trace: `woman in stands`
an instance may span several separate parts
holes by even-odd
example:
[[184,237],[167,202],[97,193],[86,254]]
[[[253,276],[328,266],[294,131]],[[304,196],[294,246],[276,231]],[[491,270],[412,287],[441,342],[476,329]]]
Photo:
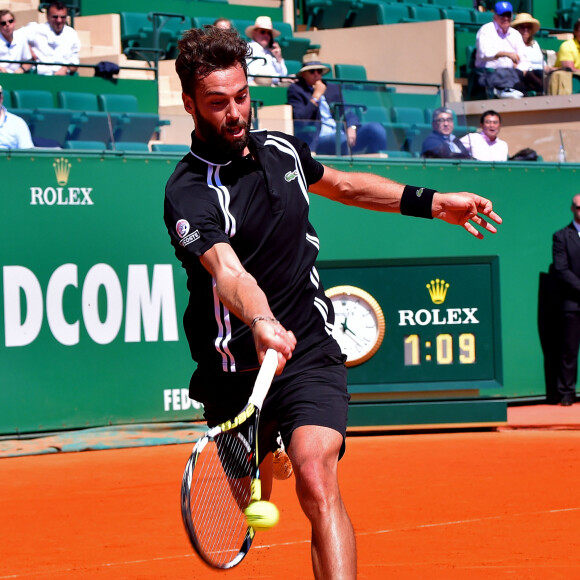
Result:
[[524,72],[524,81],[527,89],[533,91],[538,95],[544,94],[544,75],[551,71],[546,62],[540,46],[534,37],[540,28],[540,21],[528,14],[522,12],[512,21],[511,26],[520,32],[524,42],[526,59],[530,64],[530,69]]

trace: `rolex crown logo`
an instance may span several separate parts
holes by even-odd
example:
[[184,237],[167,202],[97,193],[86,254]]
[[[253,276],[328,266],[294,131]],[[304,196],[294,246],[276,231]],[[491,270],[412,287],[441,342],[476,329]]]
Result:
[[442,304],[445,300],[448,289],[450,285],[441,279],[436,279],[430,281],[426,286],[429,292],[431,299],[434,304]]
[[66,185],[68,181],[70,172],[72,166],[70,162],[65,158],[56,158],[53,164],[57,181],[60,186]]

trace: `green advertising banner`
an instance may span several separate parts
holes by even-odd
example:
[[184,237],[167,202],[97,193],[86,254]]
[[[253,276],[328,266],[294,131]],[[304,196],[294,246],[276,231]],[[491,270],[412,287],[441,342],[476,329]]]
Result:
[[[201,410],[186,394],[194,367],[180,322],[187,300],[185,273],[174,256],[163,221],[163,191],[179,155],[36,150],[0,153],[1,186],[0,241],[0,436],[109,425],[201,419]],[[408,397],[448,389],[484,399],[542,397],[545,393],[542,353],[538,333],[538,290],[540,275],[551,262],[551,234],[571,221],[570,201],[577,188],[576,164],[448,162],[436,160],[327,160],[323,161],[345,171],[372,171],[401,182],[433,187],[443,191],[472,191],[490,197],[504,220],[499,233],[478,241],[463,230],[444,223],[366,211],[311,196],[311,219],[321,240],[320,273],[324,286],[353,285],[373,295],[383,310],[387,324],[382,346],[369,360],[350,369],[349,382],[354,401]],[[425,285],[440,278],[449,284],[442,305],[435,305]],[[501,336],[498,322],[497,293],[501,300]],[[456,322],[456,316],[468,323],[444,326],[442,320]],[[368,260],[388,262],[368,269]]]
[[3,171],[19,178],[4,181],[2,196],[2,285],[3,305],[0,316],[2,330],[0,408],[0,433],[29,432],[111,424],[192,419],[201,416],[186,394],[193,366],[181,328],[181,316],[185,306],[185,275],[175,259],[163,223],[163,189],[176,160],[159,159],[38,154],[3,158]]

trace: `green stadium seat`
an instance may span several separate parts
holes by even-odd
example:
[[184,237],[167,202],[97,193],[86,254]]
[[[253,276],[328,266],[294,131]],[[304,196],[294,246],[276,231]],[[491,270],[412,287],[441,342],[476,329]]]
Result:
[[414,156],[411,152],[407,151],[397,150],[387,150],[386,153],[387,154],[389,158],[413,158]]
[[[425,125],[425,114],[423,109],[414,107],[394,106],[391,111],[392,115],[392,121],[398,123],[413,126],[421,127]],[[431,127],[430,121],[427,126]]]
[[138,112],[139,108],[138,98],[132,94],[99,94],[97,97],[98,104],[101,111],[116,112]]
[[[316,47],[310,44],[309,38],[281,36],[277,38],[285,60],[288,59],[301,61],[307,51]],[[273,25],[276,29],[276,24]]]
[[127,113],[121,115],[117,120],[114,129],[114,137],[116,142],[142,142],[146,143],[150,140],[161,125],[168,124],[160,119],[156,113]]
[[358,81],[364,81],[368,80],[367,75],[366,69],[363,65],[351,64],[338,64],[338,63],[334,65],[335,78],[340,79],[344,79]]
[[409,21],[417,22],[436,21],[441,19],[441,14],[440,10],[437,6],[423,5],[410,5],[409,8],[410,14],[411,16]]
[[467,8],[458,7],[456,8],[441,8],[441,18],[451,20],[458,24],[470,24],[474,22],[474,18],[473,14],[477,11]]
[[289,75],[294,75],[298,74],[298,72],[302,67],[302,62],[299,60],[285,59],[285,62],[288,72]]
[[66,140],[83,141],[96,141],[108,143],[111,141],[114,122],[108,113],[99,110],[97,94],[72,91],[58,91],[57,98],[60,108],[67,109],[77,112],[73,116]]
[[138,101],[136,96],[131,94],[101,94],[97,96],[100,110],[110,114],[113,122],[114,140],[117,142],[140,142],[147,143],[160,125],[168,124],[167,122],[161,121],[158,114],[154,113],[142,113],[138,111]]
[[73,111],[51,108],[38,108],[33,110],[32,114],[28,122],[29,127],[34,141],[54,142],[60,147],[64,146],[69,130],[69,127],[72,121],[73,115]]
[[367,0],[361,0],[351,11],[347,19],[346,26],[354,27],[363,26],[389,24],[399,23],[408,21],[411,16],[410,10],[408,5],[401,3],[392,2],[392,3]]
[[150,152],[147,142],[112,142],[107,145],[107,149],[112,151],[135,152]]
[[[151,56],[147,49],[160,50],[159,58],[173,58],[175,54],[177,41],[181,35],[182,31],[191,27],[191,19],[181,14],[161,13],[149,12],[151,13],[129,12],[122,11],[120,15],[121,29],[121,42],[124,52],[131,51],[131,58],[144,59]],[[156,22],[156,31],[154,31],[154,18]]]
[[193,28],[202,28],[207,25],[213,25],[213,24],[217,18],[212,16],[191,16],[191,23]]
[[12,104],[12,94],[9,90],[3,89],[3,104],[7,109],[11,109],[13,105]]
[[27,109],[48,108],[55,108],[55,104],[53,95],[50,91],[42,90],[26,90],[16,90],[12,91],[12,103],[14,107]]
[[104,142],[94,141],[83,141],[67,140],[64,144],[64,149],[94,150],[106,150],[106,145]]
[[361,90],[353,87],[349,84],[342,87],[343,100],[346,102],[360,104],[369,107],[383,107],[390,106],[390,99],[388,98],[389,92],[381,90]]
[[385,128],[387,141],[387,147],[391,150],[401,150],[406,146],[408,128],[404,126],[396,124],[391,121],[391,114],[389,109],[383,106],[369,106],[361,113],[360,118],[361,122],[374,122],[379,123]]
[[76,111],[99,111],[99,105],[97,95],[93,93],[80,92],[74,91],[59,91],[57,94],[57,100],[59,107]]
[[306,26],[309,30],[313,28],[322,29],[333,29],[345,27],[344,26],[354,3],[350,0],[305,0],[304,5]]
[[158,143],[154,143],[150,146],[153,152],[158,152],[179,153],[186,154],[190,151],[190,147],[187,145],[176,144]]
[[231,20],[233,26],[243,38],[248,38],[245,33],[246,28],[255,24],[255,20],[245,19],[240,19],[236,18]]
[[493,12],[490,11],[482,12],[475,10],[472,13],[473,22],[481,26],[482,25],[492,21],[493,19]]
[[431,4],[439,7],[448,8],[459,6],[459,4],[460,4],[458,0],[427,0],[422,4]]

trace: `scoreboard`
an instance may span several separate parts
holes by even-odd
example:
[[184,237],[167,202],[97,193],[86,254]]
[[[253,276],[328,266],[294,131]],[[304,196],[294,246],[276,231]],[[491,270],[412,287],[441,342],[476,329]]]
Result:
[[499,259],[496,255],[454,258],[408,259],[319,263],[319,271],[327,293],[333,302],[336,316],[334,334],[348,358],[349,374],[349,388],[354,400],[377,401],[412,399],[477,397],[485,394],[484,390],[502,388],[502,372],[499,287]]

